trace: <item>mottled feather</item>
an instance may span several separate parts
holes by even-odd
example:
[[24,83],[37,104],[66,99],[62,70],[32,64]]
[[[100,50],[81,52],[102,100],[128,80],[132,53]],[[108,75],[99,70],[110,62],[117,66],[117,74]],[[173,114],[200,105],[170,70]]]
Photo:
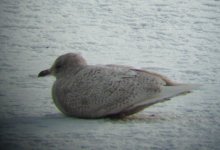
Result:
[[133,114],[140,111],[145,108],[156,103],[164,101],[172,97],[191,90],[195,87],[189,86],[182,87],[182,85],[174,83],[169,79],[157,73],[153,73],[145,70],[137,69],[128,66],[114,65],[88,65],[81,55],[73,53],[68,53],[57,58],[54,64],[50,69],[42,71],[38,76],[44,76],[50,73],[56,77],[52,90],[53,101],[60,111],[67,115],[82,118],[97,118],[109,116],[125,116]]

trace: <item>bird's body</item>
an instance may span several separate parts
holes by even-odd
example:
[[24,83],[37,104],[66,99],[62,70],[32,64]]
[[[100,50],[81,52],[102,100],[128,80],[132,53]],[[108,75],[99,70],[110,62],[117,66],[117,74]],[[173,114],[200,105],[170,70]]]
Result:
[[[112,65],[88,65],[83,61],[77,65],[72,60],[77,59],[81,60],[83,58],[77,54],[69,54],[60,56],[52,67],[49,72],[57,77],[52,89],[52,95],[54,102],[60,111],[69,116],[84,118],[97,118],[109,116],[125,116],[133,114],[153,104],[160,102],[177,95],[190,91],[195,86],[187,85],[181,85],[173,83],[172,81],[161,75],[142,70],[132,68],[132,67]],[[45,70],[38,75],[40,76],[44,76]]]

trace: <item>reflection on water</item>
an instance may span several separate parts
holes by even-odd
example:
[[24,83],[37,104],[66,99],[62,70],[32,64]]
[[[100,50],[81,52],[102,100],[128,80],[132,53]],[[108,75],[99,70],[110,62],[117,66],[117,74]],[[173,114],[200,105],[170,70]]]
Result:
[[[0,109],[0,148],[9,149],[117,149],[219,149],[220,136],[220,104],[219,100],[220,74],[220,18],[220,1],[175,1],[171,0],[163,1],[144,1],[140,0],[136,1],[129,0],[119,1],[101,1],[93,0],[89,1],[49,0],[28,1],[18,0],[11,1],[1,0],[0,5],[0,97],[1,102]],[[147,69],[162,73],[179,82],[197,83],[204,84],[200,89],[188,95],[175,98],[171,101],[155,105],[136,115],[129,118],[118,120],[105,119],[93,120],[86,120],[66,117],[59,113],[52,102],[50,92],[54,78],[36,79],[40,70],[47,68],[51,65],[56,57],[67,52],[79,52],[83,54],[90,64],[104,64],[111,63],[124,64]]]

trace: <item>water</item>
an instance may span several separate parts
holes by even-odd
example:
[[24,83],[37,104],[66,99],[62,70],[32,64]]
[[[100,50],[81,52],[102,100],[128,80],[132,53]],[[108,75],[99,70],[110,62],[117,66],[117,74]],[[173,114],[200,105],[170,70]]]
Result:
[[[99,0],[82,1],[78,0],[40,0],[36,1],[14,0],[0,0],[0,98],[1,102],[0,109],[0,149],[13,149],[92,149],[96,150],[107,149],[150,149],[154,150],[163,149],[190,149],[195,150],[220,149],[220,98],[219,94],[220,80],[220,2],[216,0],[175,1],[171,0],[148,1],[140,0],[136,1],[128,0],[119,1]],[[65,117],[58,111],[52,102],[51,95],[51,86],[55,79],[51,77],[38,79],[37,74],[51,65],[56,57],[67,52],[79,52],[87,58],[89,64],[106,64],[110,63],[130,65],[162,73],[176,81],[190,83],[199,83],[203,85],[200,89],[188,95],[174,98],[169,102],[158,104],[145,110],[133,118],[125,120],[112,120],[108,119],[92,120],[87,120]]]

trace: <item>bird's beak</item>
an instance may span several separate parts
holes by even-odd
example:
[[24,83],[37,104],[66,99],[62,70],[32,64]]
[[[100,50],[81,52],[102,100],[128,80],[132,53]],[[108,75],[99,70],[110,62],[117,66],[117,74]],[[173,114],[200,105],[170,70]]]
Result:
[[38,77],[43,77],[51,74],[51,70],[49,69],[41,71],[38,75]]

